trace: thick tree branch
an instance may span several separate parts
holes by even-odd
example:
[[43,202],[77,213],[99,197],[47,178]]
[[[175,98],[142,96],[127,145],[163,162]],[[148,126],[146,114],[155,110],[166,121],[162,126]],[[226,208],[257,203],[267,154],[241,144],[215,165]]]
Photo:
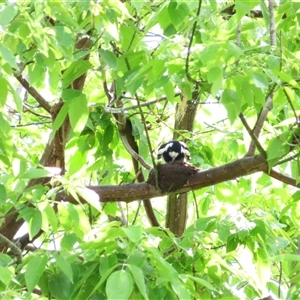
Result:
[[[177,194],[199,189],[219,183],[235,179],[239,177],[249,175],[260,171],[267,172],[268,170],[268,165],[266,160],[260,155],[249,157],[245,157],[219,167],[212,168],[204,171],[199,171],[192,175],[185,186],[173,192],[164,192],[156,189],[155,186],[146,182],[140,183],[120,185],[86,186],[98,194],[102,202],[114,202],[121,201],[129,203],[130,202],[146,198],[151,198],[174,194]],[[75,204],[79,203],[70,195],[63,191],[58,193],[55,199],[57,201],[68,201]],[[80,198],[83,203],[85,203],[84,199]]]
[[22,252],[20,248],[13,242],[11,241],[1,234],[0,235],[0,243],[5,245],[5,247],[10,248],[12,252],[13,255],[15,256],[17,264],[18,263],[22,263]]

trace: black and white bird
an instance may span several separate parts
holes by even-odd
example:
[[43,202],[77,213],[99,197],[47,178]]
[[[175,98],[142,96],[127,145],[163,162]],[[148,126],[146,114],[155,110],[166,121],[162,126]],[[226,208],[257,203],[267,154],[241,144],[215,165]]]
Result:
[[161,145],[157,153],[158,160],[162,157],[166,164],[174,161],[181,161],[188,160],[191,158],[190,154],[189,149],[185,143],[180,141],[170,141]]

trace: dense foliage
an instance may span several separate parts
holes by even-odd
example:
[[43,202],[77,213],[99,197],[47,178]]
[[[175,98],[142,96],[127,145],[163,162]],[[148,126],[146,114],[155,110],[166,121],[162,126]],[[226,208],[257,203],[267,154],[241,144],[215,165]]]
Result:
[[[0,5],[0,246],[0,296],[4,299],[257,299],[268,296],[294,300],[300,296],[299,231],[299,122],[300,100],[299,37],[300,3],[289,1],[215,1],[211,0],[187,1],[8,1]],[[202,189],[190,188],[186,207],[178,199],[177,212],[171,218],[174,201],[165,197],[153,198],[146,188],[142,197],[135,194],[149,175],[148,165],[156,167],[156,152],[160,144],[174,138],[185,141],[190,148],[192,165],[206,171],[203,181],[210,182],[209,170],[222,166],[216,185],[206,184]],[[231,180],[229,163],[239,160],[242,174],[252,174]],[[264,160],[265,166],[244,167],[243,162],[255,155]],[[124,198],[104,198],[113,194],[120,186],[124,186]]]

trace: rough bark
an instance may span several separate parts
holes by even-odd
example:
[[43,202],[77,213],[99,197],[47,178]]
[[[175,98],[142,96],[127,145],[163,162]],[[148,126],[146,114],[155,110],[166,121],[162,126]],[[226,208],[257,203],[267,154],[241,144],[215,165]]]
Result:
[[[266,160],[260,155],[249,157],[245,157],[219,167],[212,168],[204,171],[199,170],[191,175],[184,186],[175,191],[164,191],[156,189],[154,184],[150,184],[154,181],[150,178],[148,182],[119,185],[86,186],[90,189],[97,193],[101,202],[113,202],[122,201],[128,203],[142,199],[158,197],[175,194],[183,193],[209,186],[255,173],[260,171],[264,172],[268,172],[268,165]],[[159,177],[172,176],[177,177],[178,165],[177,163],[171,164],[161,165]],[[63,191],[58,193],[55,200],[58,201],[67,201],[75,204],[79,203],[70,195],[67,194]],[[186,168],[190,168],[189,164],[185,164]],[[87,202],[84,199],[80,198],[83,203]],[[172,165],[172,171],[170,174],[170,165]],[[172,177],[168,180],[172,181]]]

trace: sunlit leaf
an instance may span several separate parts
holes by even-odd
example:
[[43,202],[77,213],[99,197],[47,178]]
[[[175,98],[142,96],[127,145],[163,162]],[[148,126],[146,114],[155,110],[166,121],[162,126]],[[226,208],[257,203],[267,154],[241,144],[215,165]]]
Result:
[[68,113],[70,118],[70,122],[74,132],[79,133],[83,130],[85,126],[88,119],[89,111],[87,104],[87,100],[84,94],[82,94],[76,98],[72,100],[69,106],[69,110]]
[[11,270],[0,265],[0,281],[7,286],[8,286],[11,281],[13,278],[13,272]]
[[3,26],[7,25],[14,19],[18,12],[18,11],[15,6],[11,4],[12,5],[8,5],[4,6],[4,8],[0,10],[0,25]]

